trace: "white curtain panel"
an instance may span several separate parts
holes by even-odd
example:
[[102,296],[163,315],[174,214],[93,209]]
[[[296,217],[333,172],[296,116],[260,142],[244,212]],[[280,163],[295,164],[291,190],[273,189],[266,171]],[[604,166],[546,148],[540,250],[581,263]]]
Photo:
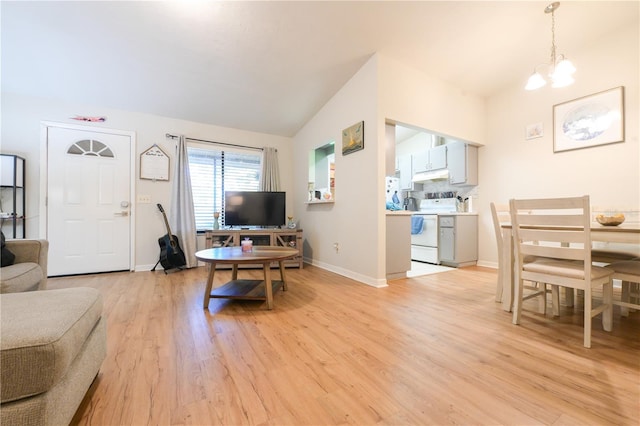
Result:
[[189,167],[187,149],[184,136],[181,135],[178,141],[173,178],[171,211],[170,220],[172,230],[178,238],[180,246],[185,254],[186,262],[186,267],[189,268],[197,266],[197,260],[195,256],[196,248],[196,229],[194,208]]
[[263,191],[278,191],[280,187],[279,168],[278,166],[277,149],[269,147],[264,147],[262,151],[262,169],[260,179],[260,189]]

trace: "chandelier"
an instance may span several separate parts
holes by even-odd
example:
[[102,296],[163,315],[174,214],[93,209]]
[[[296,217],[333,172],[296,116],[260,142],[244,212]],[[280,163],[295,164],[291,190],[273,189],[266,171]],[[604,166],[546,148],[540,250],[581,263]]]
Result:
[[545,7],[544,13],[551,13],[552,19],[551,33],[552,37],[551,54],[549,63],[543,63],[536,66],[533,73],[529,78],[526,85],[525,90],[535,90],[544,86],[547,82],[543,76],[537,70],[539,66],[548,65],[548,75],[554,88],[563,87],[570,85],[575,81],[572,75],[575,73],[576,69],[570,61],[566,58],[564,54],[557,54],[555,40],[555,11],[560,6],[560,2],[554,2]]

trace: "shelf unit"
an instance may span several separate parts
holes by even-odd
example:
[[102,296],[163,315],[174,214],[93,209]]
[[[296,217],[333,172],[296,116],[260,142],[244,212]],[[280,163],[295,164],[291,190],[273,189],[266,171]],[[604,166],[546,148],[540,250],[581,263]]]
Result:
[[0,203],[1,211],[0,222],[2,230],[6,237],[15,239],[20,238],[24,239],[26,235],[25,217],[26,207],[25,184],[25,159],[19,156],[8,154],[0,154]]
[[[283,261],[286,267],[294,267],[303,268],[302,244],[302,239],[303,233],[302,229],[230,229],[210,230],[205,232],[205,244],[206,248],[224,247],[239,246],[243,239],[248,238],[252,240],[254,246],[259,245],[283,246],[297,249],[299,254],[295,258]],[[246,265],[246,267],[262,267],[262,265]],[[277,261],[273,264],[277,266]]]

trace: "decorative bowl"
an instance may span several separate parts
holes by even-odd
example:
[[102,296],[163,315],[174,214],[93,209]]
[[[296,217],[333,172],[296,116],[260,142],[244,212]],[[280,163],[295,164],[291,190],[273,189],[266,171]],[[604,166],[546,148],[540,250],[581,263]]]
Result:
[[597,222],[604,226],[616,226],[621,224],[624,222],[625,218],[624,214],[616,214],[612,216],[606,216],[602,214],[598,214],[596,217]]

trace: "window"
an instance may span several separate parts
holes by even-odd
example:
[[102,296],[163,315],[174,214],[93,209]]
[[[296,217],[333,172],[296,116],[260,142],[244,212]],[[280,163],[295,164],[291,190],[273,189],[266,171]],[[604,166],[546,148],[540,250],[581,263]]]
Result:
[[223,149],[219,147],[196,144],[187,147],[197,231],[201,231],[213,229],[213,215],[215,211],[222,212],[219,223],[224,226],[224,191],[258,191],[261,166],[261,156],[259,152],[254,150]]
[[100,141],[86,139],[88,140],[81,140],[75,143],[68,149],[67,153],[73,155],[95,156],[100,157],[108,157],[112,158],[114,157],[113,153],[110,148]]

